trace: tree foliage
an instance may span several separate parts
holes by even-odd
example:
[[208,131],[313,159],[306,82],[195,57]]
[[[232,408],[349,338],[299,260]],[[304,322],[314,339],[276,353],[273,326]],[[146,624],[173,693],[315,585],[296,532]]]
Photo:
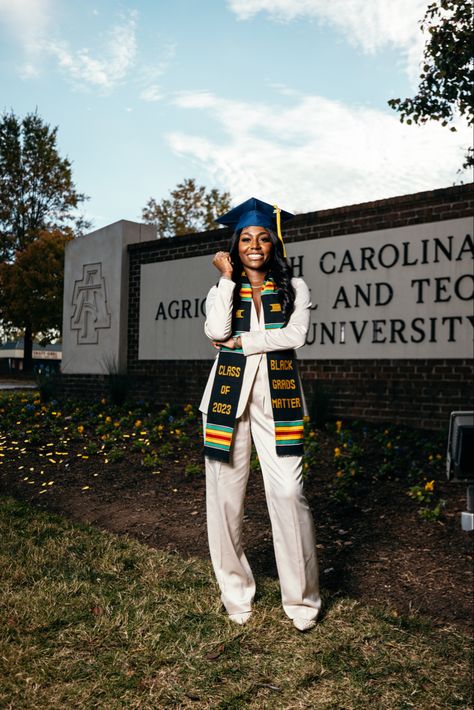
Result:
[[[440,121],[443,126],[447,126],[455,119],[457,114],[465,117],[469,125],[474,124],[474,95],[473,91],[474,73],[474,39],[472,6],[470,0],[438,0],[429,5],[420,24],[422,31],[427,31],[429,35],[424,49],[423,64],[418,91],[414,98],[392,99],[388,102],[391,107],[400,113],[401,122],[423,124],[430,120]],[[464,168],[474,164],[473,150],[471,146],[465,157]],[[451,126],[450,131],[456,131],[455,126]]]
[[72,234],[55,230],[50,232],[43,231],[25,248],[17,252],[12,262],[0,264],[0,317],[5,324],[24,328],[33,336],[40,332],[44,333],[51,329],[62,330],[64,253],[66,243],[73,238]]
[[170,193],[170,197],[164,199],[158,203],[151,197],[142,212],[142,217],[145,222],[156,226],[159,238],[176,236],[213,229],[219,226],[214,223],[216,217],[228,211],[231,206],[231,198],[229,193],[214,189],[207,191],[205,187],[196,185],[195,179],[186,179],[175,188]]
[[77,192],[72,180],[71,163],[67,158],[60,158],[57,147],[57,127],[52,129],[35,113],[27,114],[22,120],[12,112],[3,114],[0,118],[0,262],[13,259],[15,253],[20,252],[36,239],[42,230],[63,230],[70,225],[78,232],[90,226],[82,219],[74,214],[78,206],[86,196]]
[[21,327],[24,331],[24,371],[30,371],[32,363],[32,341],[35,334],[62,328],[62,305],[64,246],[67,241],[90,226],[78,213],[77,208],[87,197],[77,192],[73,183],[70,160],[60,157],[57,146],[57,127],[52,129],[36,113],[29,113],[22,120],[11,111],[0,116],[0,318],[4,331]]

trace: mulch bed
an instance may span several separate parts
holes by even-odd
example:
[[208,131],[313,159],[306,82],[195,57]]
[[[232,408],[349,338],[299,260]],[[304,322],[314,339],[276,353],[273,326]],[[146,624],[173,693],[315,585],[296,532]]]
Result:
[[[310,472],[306,480],[306,494],[315,518],[322,590],[327,607],[340,595],[349,595],[364,602],[386,604],[401,615],[424,614],[437,626],[452,625],[465,632],[472,633],[473,534],[461,531],[460,512],[465,509],[465,485],[446,482],[439,471],[436,486],[447,503],[440,521],[425,521],[420,518],[417,504],[407,496],[408,483],[403,478],[377,481],[368,477],[355,488],[351,501],[338,502],[331,494],[334,477],[333,447],[334,436],[326,432],[319,432],[321,459],[318,469]],[[97,459],[79,460],[75,453],[83,448],[72,442],[69,457],[70,465],[54,471],[54,484],[42,495],[37,487],[24,481],[18,469],[18,462],[5,457],[0,470],[0,495],[10,495],[44,509],[63,514],[74,521],[83,522],[120,534],[127,534],[150,546],[189,556],[208,557],[205,518],[205,484],[203,474],[184,476],[182,458],[169,457],[158,474],[141,467],[141,453],[130,451],[125,460],[105,466]],[[270,527],[260,473],[252,472],[249,481],[244,525],[246,553],[256,576],[277,576]],[[201,446],[196,425],[196,434],[186,453],[187,461],[201,462]],[[38,468],[38,455],[33,449],[22,458],[23,472],[30,466]]]

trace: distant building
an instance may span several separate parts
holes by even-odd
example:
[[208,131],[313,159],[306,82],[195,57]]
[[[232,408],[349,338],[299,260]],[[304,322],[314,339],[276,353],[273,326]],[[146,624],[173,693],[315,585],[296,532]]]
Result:
[[[44,372],[49,373],[59,371],[62,355],[62,343],[50,344],[43,346],[34,342],[32,355],[33,361],[33,371],[36,373]],[[22,338],[15,341],[8,341],[0,345],[0,374],[14,374],[22,372],[23,368],[23,354],[24,342]]]

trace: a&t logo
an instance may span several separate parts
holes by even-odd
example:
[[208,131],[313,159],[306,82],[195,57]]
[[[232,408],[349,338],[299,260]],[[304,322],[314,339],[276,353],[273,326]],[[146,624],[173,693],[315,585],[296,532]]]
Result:
[[102,264],[100,263],[84,264],[83,269],[82,279],[75,281],[72,303],[74,310],[71,320],[71,329],[77,331],[77,344],[98,344],[98,330],[102,328],[110,328],[111,316],[107,308],[107,300],[105,279],[102,275]]

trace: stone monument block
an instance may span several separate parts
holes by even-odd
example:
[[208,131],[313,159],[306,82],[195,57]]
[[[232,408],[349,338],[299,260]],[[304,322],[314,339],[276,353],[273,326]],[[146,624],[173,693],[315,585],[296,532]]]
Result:
[[156,230],[153,226],[121,220],[69,242],[66,247],[65,258],[63,316],[63,352],[61,370],[64,374],[103,374],[126,371],[127,363],[127,326],[129,285],[128,280],[129,270],[127,244],[150,241],[156,238]]

